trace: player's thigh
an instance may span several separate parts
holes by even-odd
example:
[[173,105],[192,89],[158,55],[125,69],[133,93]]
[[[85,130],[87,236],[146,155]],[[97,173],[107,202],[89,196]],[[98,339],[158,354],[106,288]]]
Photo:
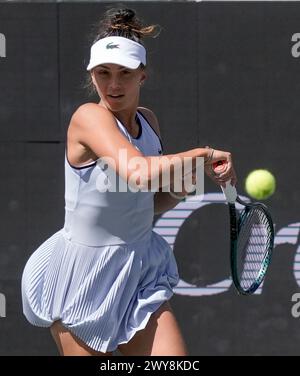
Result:
[[171,308],[169,302],[164,302],[157,311],[152,314],[145,328],[145,329],[138,331],[132,339],[128,343],[119,345],[118,349],[120,350],[123,355],[142,355],[183,356],[187,355],[187,350],[178,324]]
[[51,327],[50,330],[53,337],[58,348],[60,355],[69,356],[77,356],[75,355],[82,356],[110,356],[113,354],[109,352],[107,353],[98,352],[94,350],[89,347],[82,341],[72,333],[63,326],[60,321],[56,321]]

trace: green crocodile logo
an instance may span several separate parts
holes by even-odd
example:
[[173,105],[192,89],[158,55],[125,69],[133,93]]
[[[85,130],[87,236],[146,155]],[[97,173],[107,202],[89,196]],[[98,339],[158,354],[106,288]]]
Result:
[[119,48],[119,45],[117,44],[113,44],[113,42],[110,42],[110,43],[106,45],[106,49],[112,49]]

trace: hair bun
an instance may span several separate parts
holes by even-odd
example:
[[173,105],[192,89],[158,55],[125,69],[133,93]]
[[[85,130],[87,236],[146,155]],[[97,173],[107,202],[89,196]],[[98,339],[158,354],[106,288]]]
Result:
[[129,9],[118,9],[117,12],[112,15],[112,17],[111,21],[112,25],[123,23],[125,24],[128,23],[132,22],[135,17],[135,13],[133,10]]
[[100,21],[97,27],[97,35],[93,42],[94,43],[98,40],[110,36],[117,36],[127,38],[132,40],[138,43],[142,43],[142,39],[149,36],[156,37],[159,33],[160,29],[158,25],[152,25],[146,26],[142,20],[137,17],[135,10],[127,8],[111,8],[106,11],[104,17]]

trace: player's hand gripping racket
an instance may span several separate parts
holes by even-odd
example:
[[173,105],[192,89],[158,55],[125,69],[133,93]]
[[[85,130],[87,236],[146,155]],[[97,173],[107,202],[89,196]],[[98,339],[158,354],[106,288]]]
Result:
[[[222,189],[228,203],[230,215],[230,236],[231,250],[230,254],[232,278],[235,286],[240,294],[246,295],[254,293],[263,281],[270,263],[274,242],[274,228],[272,219],[265,205],[259,202],[251,203],[246,203],[239,198],[235,187],[228,181]],[[226,161],[220,161],[212,165],[215,175],[220,174],[224,169]],[[243,206],[242,211],[237,211],[235,204],[236,202]]]

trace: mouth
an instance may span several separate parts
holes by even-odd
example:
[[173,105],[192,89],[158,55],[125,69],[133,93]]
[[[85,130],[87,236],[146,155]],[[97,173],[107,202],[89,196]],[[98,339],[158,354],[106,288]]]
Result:
[[115,99],[119,99],[124,97],[124,95],[106,95],[110,98]]

